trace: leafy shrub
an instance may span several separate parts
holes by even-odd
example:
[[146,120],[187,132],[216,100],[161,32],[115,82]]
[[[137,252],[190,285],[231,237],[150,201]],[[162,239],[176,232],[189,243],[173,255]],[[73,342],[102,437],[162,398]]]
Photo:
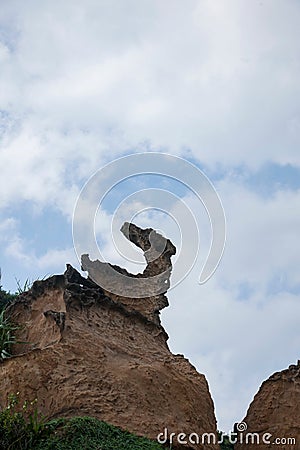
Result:
[[[1,284],[0,285],[0,312],[5,308],[16,298],[16,294],[12,294],[3,290]],[[0,272],[0,282],[1,280],[1,270]]]
[[161,450],[164,448],[156,442],[148,439],[136,436],[128,432],[94,418],[88,417],[80,417],[69,419],[58,419],[46,422],[45,417],[40,414],[36,406],[36,400],[31,402],[25,401],[22,406],[22,408],[18,407],[19,403],[19,393],[9,395],[7,406],[0,413],[0,450],[117,450]]
[[33,281],[31,281],[28,279],[26,279],[22,287],[21,283],[20,280],[19,280],[15,278],[17,286],[16,296],[26,292],[29,291],[33,284]]
[[219,443],[221,441],[221,437],[222,437],[222,441],[220,444],[220,449],[223,450],[233,450],[234,448],[234,444],[230,442],[229,436],[219,431],[218,432]]
[[6,314],[6,310],[4,307],[0,313],[0,361],[10,357],[11,356],[10,351],[12,345],[18,342],[16,338],[15,333],[20,327],[12,323],[9,318]]
[[95,418],[87,417],[78,417],[67,420],[61,419],[57,421],[50,421],[47,425],[51,431],[51,435],[47,438],[40,440],[32,450],[117,450],[161,450],[164,448],[156,442],[148,439],[137,436],[101,421]]
[[[5,359],[11,356],[10,350],[12,345],[20,342],[16,341],[15,332],[21,328],[11,321],[6,313],[7,308],[18,295],[22,290],[18,282],[18,291],[16,294],[12,294],[3,290],[0,284],[0,362]],[[0,270],[0,282],[1,280],[1,268]],[[24,286],[27,287],[27,280]]]
[[4,309],[19,295],[23,293],[28,291],[31,287],[33,283],[28,279],[25,281],[23,287],[20,282],[17,278],[16,280],[17,288],[17,289],[15,293],[13,294],[4,290],[2,287],[1,282],[1,268],[0,271],[0,312]]
[[0,450],[32,450],[34,446],[42,437],[46,436],[49,432],[45,424],[45,420],[43,416],[39,414],[36,405],[36,400],[30,402],[26,401],[23,403],[21,411],[18,410],[19,400],[19,393],[9,395],[7,405],[4,409],[0,411]]

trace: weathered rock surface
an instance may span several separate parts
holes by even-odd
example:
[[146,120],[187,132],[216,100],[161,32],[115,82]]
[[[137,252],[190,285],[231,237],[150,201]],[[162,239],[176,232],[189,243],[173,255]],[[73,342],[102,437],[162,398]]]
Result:
[[[300,360],[297,365],[290,365],[288,369],[273,374],[268,380],[264,381],[249,407],[247,414],[243,422],[247,423],[247,431],[243,433],[243,440],[245,440],[247,433],[258,433],[260,438],[260,444],[251,445],[246,443],[236,444],[235,449],[240,450],[245,450],[251,448],[258,450],[274,449],[274,448],[300,450]],[[267,444],[262,442],[263,435],[267,433],[273,436],[265,436],[265,441],[271,443]],[[294,438],[297,442],[288,441],[289,438]]]
[[[21,295],[11,307],[9,312],[14,321],[24,326],[19,333],[19,339],[27,343],[15,345],[13,358],[4,361],[0,366],[0,403],[5,404],[8,393],[20,391],[21,400],[38,398],[38,404],[42,412],[50,418],[88,415],[96,417],[140,435],[155,439],[166,427],[169,433],[203,434],[216,432],[216,423],[213,403],[206,380],[183,356],[171,354],[167,344],[168,337],[159,320],[159,310],[167,306],[166,289],[152,297],[140,298],[123,297],[103,289],[89,278],[84,278],[68,264],[64,275],[56,275],[44,281],[36,281],[29,292]],[[171,257],[175,252],[175,246],[165,239],[165,248],[158,254],[159,262],[150,255],[147,268],[140,276],[128,274],[128,278],[142,276],[150,283],[149,274],[163,273],[168,287],[168,278],[171,272]],[[142,230],[134,226],[127,227],[128,237],[149,254],[149,230]],[[215,449],[219,446],[207,444],[201,445],[188,444],[183,448]],[[181,448],[175,441],[172,448]],[[124,269],[117,268],[120,272],[125,273]]]
[[125,222],[121,229],[123,235],[138,247],[143,250],[147,265],[143,272],[136,275],[130,273],[125,269],[98,260],[94,261],[90,260],[88,255],[82,255],[81,261],[83,270],[88,272],[90,278],[96,283],[101,286],[104,292],[113,300],[123,304],[128,310],[137,310],[149,319],[160,325],[159,315],[159,311],[168,305],[168,301],[165,295],[170,285],[170,277],[172,269],[171,258],[176,252],[176,248],[169,240],[150,228],[142,229],[133,224]]

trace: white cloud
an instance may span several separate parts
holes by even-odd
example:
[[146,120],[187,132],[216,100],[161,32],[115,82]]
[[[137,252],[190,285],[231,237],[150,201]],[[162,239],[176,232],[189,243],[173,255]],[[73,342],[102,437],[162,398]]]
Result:
[[[40,255],[36,255],[37,248],[33,247],[32,243],[23,238],[15,225],[12,231],[6,241],[3,250],[4,254],[9,257],[17,263],[21,263],[30,272],[33,266],[35,271],[49,270],[53,269],[56,270],[58,266],[64,267],[67,261],[77,266],[78,262],[73,248],[57,249],[52,248]],[[17,223],[12,219],[11,219],[12,223]],[[4,231],[8,227],[3,227]],[[2,226],[0,229],[2,232]]]
[[[260,2],[242,3],[232,0],[224,4],[207,1],[191,1],[188,7],[180,2],[142,2],[132,1],[126,10],[118,1],[114,10],[111,4],[88,2],[84,4],[65,2],[63,6],[57,2],[42,3],[31,1],[25,5],[18,3],[17,16],[15,1],[3,6],[7,20],[12,19],[17,35],[15,48],[6,59],[0,78],[4,84],[2,107],[25,117],[38,136],[54,128],[59,130],[88,129],[97,141],[113,145],[101,147],[101,151],[120,151],[138,146],[147,139],[155,147],[177,152],[187,147],[203,161],[209,164],[237,165],[243,163],[255,166],[271,159],[277,162],[299,164],[298,139],[291,131],[298,121],[299,85],[299,70],[297,59],[300,44],[297,38],[300,10],[294,2]],[[91,157],[100,148],[87,148],[89,141],[81,142],[81,153],[88,152]],[[114,134],[117,141],[107,142],[108,133]],[[61,135],[60,146],[65,141]]]
[[257,283],[271,279],[274,275],[288,277],[288,284],[299,284],[299,278],[297,267],[299,263],[300,247],[298,236],[300,221],[298,212],[300,200],[300,191],[278,191],[272,198],[264,198],[246,189],[239,183],[222,181],[220,187],[228,222],[227,247],[220,273],[225,278],[228,285],[232,287],[234,283],[240,282],[244,280],[257,287]]
[[10,217],[3,219],[0,223],[0,240],[4,240],[4,233],[6,233],[14,230],[16,226],[16,221],[14,218]]
[[[239,421],[244,417],[248,406],[263,380],[269,377],[274,371],[281,370],[297,359],[300,338],[296,319],[299,315],[299,299],[300,287],[298,269],[300,262],[300,245],[298,237],[300,191],[287,191],[279,192],[271,198],[264,199],[242,185],[229,179],[216,184],[221,194],[227,217],[227,242],[224,255],[219,268],[211,280],[201,287],[196,283],[207,248],[203,249],[197,264],[189,276],[177,287],[169,293],[170,308],[163,312],[163,321],[170,336],[171,349],[186,354],[196,365],[199,371],[207,375],[215,403],[220,428],[227,431],[231,428],[233,421]],[[205,242],[209,242],[209,229],[203,227],[204,217],[198,216],[202,236],[203,231]],[[199,208],[197,201],[193,199],[188,200],[194,212]]]
[[265,303],[265,298],[258,292],[246,302],[238,301],[233,292],[229,292],[219,287],[217,282],[211,280],[206,286],[196,286],[195,275],[193,280],[191,276],[169,295],[170,309],[163,313],[163,321],[170,336],[171,350],[187,355],[201,373],[206,374],[214,398],[219,427],[224,430],[229,431],[234,423],[243,419],[250,402],[262,382],[277,370],[281,370],[297,359],[300,340],[296,318],[299,314],[299,295],[284,293],[273,296],[272,301]]

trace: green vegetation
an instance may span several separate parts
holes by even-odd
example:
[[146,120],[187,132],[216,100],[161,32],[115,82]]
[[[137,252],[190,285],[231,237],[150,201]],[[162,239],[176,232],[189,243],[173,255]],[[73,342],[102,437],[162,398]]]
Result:
[[234,444],[230,442],[229,437],[229,436],[219,431],[218,432],[218,437],[220,442],[222,436],[224,442],[220,443],[220,449],[223,450],[233,450],[234,448]]
[[15,333],[20,327],[12,323],[10,319],[6,314],[6,308],[4,307],[0,313],[0,362],[5,359],[11,357],[10,350],[12,345],[18,343],[16,338]]
[[94,418],[88,417],[81,417],[69,419],[60,419],[47,422],[43,416],[39,413],[36,404],[36,400],[31,402],[25,401],[20,409],[19,398],[18,394],[9,396],[7,407],[0,411],[0,450],[111,450],[161,450],[164,448],[156,442],[145,438],[138,437],[128,432]]
[[23,286],[21,285],[20,280],[16,279],[17,291],[13,294],[4,290],[3,289],[1,283],[1,268],[0,271],[0,312],[4,309],[19,295],[23,293],[28,291],[31,287],[33,283],[28,279],[24,282]]
[[91,417],[79,417],[66,420],[61,420],[49,422],[48,426],[52,429],[52,433],[46,439],[42,439],[34,448],[34,450],[81,450],[83,449],[96,450],[160,450],[164,447],[155,442],[145,438],[138,437],[128,432]]
[[[3,290],[1,284],[0,285],[0,312],[8,306],[16,296],[16,294],[12,294]],[[1,280],[1,270],[0,272],[0,282]]]
[[33,282],[28,279],[26,279],[22,287],[21,283],[20,280],[19,280],[15,278],[17,286],[17,290],[15,295],[19,295],[23,293],[28,291],[32,286]]
[[[16,293],[12,294],[2,289],[1,283],[0,286],[0,362],[5,359],[9,358],[11,355],[10,351],[13,344],[19,343],[15,337],[15,333],[20,327],[12,322],[9,317],[6,313],[8,307],[12,302],[18,295],[26,290],[29,286],[28,279],[25,284],[23,289],[18,281],[17,282],[18,289]],[[1,269],[0,271],[0,283],[1,281]]]
[[31,450],[37,442],[49,432],[46,427],[44,418],[39,414],[36,405],[36,400],[31,402],[25,401],[22,406],[21,410],[18,409],[19,401],[19,393],[9,395],[7,406],[4,409],[0,411],[0,450]]

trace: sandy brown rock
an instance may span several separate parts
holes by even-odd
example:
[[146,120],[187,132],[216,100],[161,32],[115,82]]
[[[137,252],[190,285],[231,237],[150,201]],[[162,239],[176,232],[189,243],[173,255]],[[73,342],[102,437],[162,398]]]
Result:
[[[276,373],[263,383],[250,406],[244,421],[248,426],[247,431],[242,434],[244,443],[235,445],[235,450],[245,450],[251,448],[258,450],[263,450],[278,448],[286,450],[296,450],[300,449],[300,360],[297,365],[291,365],[288,369]],[[258,433],[259,437],[259,445],[247,445],[245,441],[247,433]],[[292,441],[288,442],[288,438],[294,438],[296,442]],[[263,443],[263,435],[265,434],[265,443]],[[267,436],[268,433],[273,436]]]
[[160,325],[159,315],[159,311],[169,305],[165,294],[170,286],[170,278],[172,270],[171,258],[176,252],[176,248],[170,241],[154,230],[150,228],[142,229],[131,223],[125,222],[122,227],[121,231],[125,237],[143,251],[147,265],[142,273],[134,274],[129,273],[126,269],[97,260],[91,261],[88,255],[82,255],[81,260],[83,270],[88,272],[89,278],[93,280],[97,285],[101,286],[104,292],[113,300],[123,304],[130,310],[137,310],[145,316]]
[[[47,280],[35,282],[31,290],[20,297],[10,309],[11,317],[23,327],[19,335],[20,340],[28,342],[14,346],[14,357],[0,364],[1,385],[0,390],[0,403],[4,404],[9,393],[19,391],[21,399],[31,400],[37,397],[40,409],[48,418],[82,415],[94,416],[135,433],[154,439],[167,428],[169,433],[196,433],[200,436],[204,433],[214,433],[216,429],[214,407],[206,380],[182,355],[172,355],[167,344],[168,336],[158,320],[151,320],[152,314],[143,314],[146,299],[132,299],[131,307],[111,297],[90,279],[84,278],[69,265],[65,274],[52,277]],[[219,448],[213,444],[199,445],[189,444],[184,448],[213,449]],[[154,310],[159,306],[156,300],[152,298]],[[139,300],[143,306],[139,311]],[[175,445],[171,448],[180,448]]]

